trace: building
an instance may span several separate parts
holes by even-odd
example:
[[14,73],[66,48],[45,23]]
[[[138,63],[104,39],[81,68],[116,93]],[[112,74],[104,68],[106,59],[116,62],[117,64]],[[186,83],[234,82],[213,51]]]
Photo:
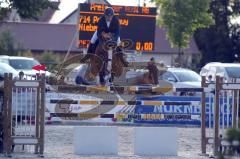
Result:
[[16,22],[0,22],[0,31],[9,30],[14,37],[17,42],[26,50],[32,52],[35,57],[39,56],[42,53],[46,51],[50,51],[57,54],[62,57],[64,57],[69,50],[72,54],[78,54],[83,52],[75,46],[77,46],[76,40],[78,36],[77,35],[78,33],[76,29],[76,25],[62,24],[37,23],[21,22],[22,23]]
[[[51,10],[47,10],[43,15],[42,20],[35,22],[27,20],[23,20],[15,22],[0,22],[0,31],[9,30],[18,42],[22,45],[24,49],[29,50],[35,55],[33,56],[38,56],[42,53],[46,51],[50,51],[55,53],[62,57],[63,57],[69,52],[72,54],[79,54],[83,52],[81,49],[77,48],[77,40],[78,36],[77,27],[77,18],[78,14],[76,5],[76,9],[74,10],[68,15],[61,20],[59,24],[52,24],[48,23],[51,18],[54,14]],[[155,57],[156,61],[163,61],[166,65],[173,65],[178,55],[178,51],[176,48],[172,48],[169,42],[166,38],[166,30],[157,26],[156,25],[155,36],[155,50],[152,52],[144,52],[140,54],[136,53],[129,54],[129,59],[137,61],[148,61],[151,57]],[[199,55],[200,53],[193,38],[192,38],[190,43],[189,48],[183,50],[184,54],[183,58],[184,62],[190,66],[194,57]],[[97,0],[100,3],[105,3],[110,4],[106,1]]]

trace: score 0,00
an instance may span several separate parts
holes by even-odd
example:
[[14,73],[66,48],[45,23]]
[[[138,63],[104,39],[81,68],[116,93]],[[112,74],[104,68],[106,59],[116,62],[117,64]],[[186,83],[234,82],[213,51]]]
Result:
[[142,43],[140,42],[136,42],[136,50],[139,51],[152,51],[153,49],[153,43],[151,42],[146,42]]

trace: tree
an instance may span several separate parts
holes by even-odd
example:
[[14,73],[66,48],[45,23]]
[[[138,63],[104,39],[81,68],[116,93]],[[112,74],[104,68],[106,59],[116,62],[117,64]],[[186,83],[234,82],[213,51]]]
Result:
[[204,28],[209,27],[212,23],[212,15],[208,12],[209,8],[210,0],[153,0],[157,5],[159,7],[160,13],[158,17],[158,21],[160,25],[161,26],[167,29],[167,37],[173,47],[177,47],[179,50],[179,56],[181,55],[182,49],[188,47],[190,39],[195,31],[200,28]]
[[20,44],[16,42],[14,38],[9,30],[4,30],[6,31],[2,31],[0,35],[0,55],[2,55],[17,56],[22,50],[22,48]]
[[19,56],[27,57],[31,57],[29,58],[33,57],[33,55],[31,51],[30,50],[26,50],[25,52],[25,50],[21,52],[20,51]]
[[238,128],[231,128],[227,130],[226,134],[226,138],[229,143],[229,149],[228,147],[227,151],[223,152],[223,154],[222,155],[224,159],[224,156],[229,156],[227,157],[231,156],[236,155],[236,152],[239,156],[240,154],[240,146],[233,143],[236,142],[240,143],[240,122],[239,120],[239,124]]
[[[16,9],[18,13],[22,18],[37,19],[41,14],[43,10],[48,8],[50,7],[54,9],[57,9],[57,7],[52,3],[48,0],[0,0],[0,20],[4,20],[2,19],[7,16],[7,15],[11,10],[12,9]],[[2,6],[4,5],[5,7]]]
[[214,61],[219,62],[232,62],[236,60],[234,55],[240,55],[240,27],[238,23],[233,22],[236,17],[240,15],[240,0],[211,0],[210,7],[210,11],[212,12],[215,24],[208,28],[200,29],[197,30],[194,36],[197,44],[202,53],[201,65]]

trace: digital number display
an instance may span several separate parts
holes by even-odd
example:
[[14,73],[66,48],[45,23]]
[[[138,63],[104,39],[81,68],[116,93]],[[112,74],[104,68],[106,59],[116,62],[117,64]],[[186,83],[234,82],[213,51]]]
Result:
[[[133,47],[129,49],[140,51],[153,51],[154,49],[155,30],[156,22],[156,8],[148,7],[124,6],[112,6],[115,12],[115,15],[119,18],[120,26],[120,35],[121,39],[131,39],[133,42]],[[78,22],[79,37],[78,44],[79,48],[87,48],[88,45],[93,34],[97,29],[97,24],[99,20],[103,15],[104,11],[107,6],[102,4],[98,4],[80,3],[79,6],[79,24]]]

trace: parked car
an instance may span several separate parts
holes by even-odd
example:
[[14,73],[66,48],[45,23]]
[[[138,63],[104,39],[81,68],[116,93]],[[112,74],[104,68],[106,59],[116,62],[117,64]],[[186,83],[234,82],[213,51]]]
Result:
[[[159,76],[159,80],[164,80],[172,83],[174,88],[201,88],[201,76],[195,72],[191,70],[183,68],[168,68],[166,72]],[[179,92],[175,95],[181,95],[179,96],[188,95],[197,95],[197,93],[191,92]]]
[[18,76],[18,72],[13,68],[7,64],[3,63],[0,62],[0,88],[3,88],[3,84],[4,76],[5,73],[12,73],[13,74],[13,78],[17,78]]
[[21,72],[22,71],[25,75],[35,77],[37,73],[45,73],[47,77],[49,77],[51,73],[47,71],[38,71],[33,69],[33,67],[41,64],[38,61],[33,58],[24,57],[14,56],[0,56],[0,62],[5,63],[9,65],[15,69],[19,72]]
[[226,82],[230,82],[232,79],[236,79],[240,80],[240,64],[238,63],[226,63],[212,62],[207,64],[201,69],[200,74],[202,76],[206,76],[208,78],[210,77],[212,81],[215,81],[216,77],[217,76],[224,77],[224,81]]

